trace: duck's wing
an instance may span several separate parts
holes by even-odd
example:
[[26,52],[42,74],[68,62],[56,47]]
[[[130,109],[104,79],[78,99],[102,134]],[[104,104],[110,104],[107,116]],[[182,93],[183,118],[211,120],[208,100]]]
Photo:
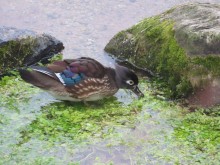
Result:
[[56,73],[61,73],[65,70],[67,69],[73,73],[81,73],[85,75],[86,77],[97,78],[103,78],[105,74],[106,68],[101,64],[97,61],[91,58],[87,57],[80,57],[82,58],[74,59],[65,59],[62,61],[56,61],[53,63],[48,65],[47,68]]
[[61,84],[66,87],[73,87],[76,85],[85,81],[87,82],[90,80],[100,79],[104,77],[105,73],[105,67],[95,60],[90,58],[82,57],[83,58],[73,59],[68,59],[61,61],[56,61],[46,67],[38,66],[33,66],[29,68],[31,69],[21,69],[20,72],[21,77],[27,82],[32,84],[41,88],[51,88],[51,86],[57,85],[61,85]]
[[65,62],[69,64],[70,70],[75,73],[83,73],[85,76],[93,78],[103,78],[106,72],[106,68],[101,64],[97,61],[91,58],[87,57],[82,57],[77,59],[71,60],[64,60]]
[[22,79],[27,82],[33,85],[46,90],[51,90],[49,89],[57,87],[61,87],[63,86],[59,79],[58,78],[55,73],[46,67],[38,66],[34,66],[27,68],[23,69],[19,69],[19,72]]

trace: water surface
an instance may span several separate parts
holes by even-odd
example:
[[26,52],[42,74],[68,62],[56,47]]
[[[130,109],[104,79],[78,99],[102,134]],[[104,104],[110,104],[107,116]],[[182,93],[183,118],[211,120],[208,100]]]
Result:
[[94,0],[46,0],[42,1],[26,0],[8,0],[6,1],[0,0],[0,25],[9,26],[25,29],[30,29],[42,33],[48,33],[61,40],[64,44],[65,48],[64,53],[64,57],[69,58],[73,58],[83,56],[87,56],[95,58],[108,65],[108,61],[103,51],[104,47],[107,43],[116,33],[133,25],[145,17],[149,17],[160,13],[176,5],[177,5],[189,2],[208,2],[219,3],[219,0],[159,0],[155,1],[149,0],[104,0],[100,1]]

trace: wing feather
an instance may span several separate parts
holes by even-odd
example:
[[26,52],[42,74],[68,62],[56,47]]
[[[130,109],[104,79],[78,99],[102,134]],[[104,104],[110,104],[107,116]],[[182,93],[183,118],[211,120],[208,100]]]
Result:
[[46,66],[33,66],[32,65],[31,70],[38,72],[45,75],[46,76],[43,77],[48,76],[61,83],[65,86],[70,87],[78,84],[92,78],[102,79],[105,75],[106,68],[96,60],[86,57],[81,57],[83,58],[73,59],[66,59],[62,61],[56,61],[53,63]]

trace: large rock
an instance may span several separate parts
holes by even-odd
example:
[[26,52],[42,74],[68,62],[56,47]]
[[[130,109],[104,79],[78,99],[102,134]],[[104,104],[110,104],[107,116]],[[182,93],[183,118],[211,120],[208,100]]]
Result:
[[164,77],[170,89],[170,93],[174,98],[183,97],[188,97],[191,104],[201,105],[205,107],[215,105],[220,103],[220,5],[216,4],[200,3],[196,3],[192,4],[187,4],[175,7],[159,15],[149,18],[143,20],[129,29],[120,32],[112,38],[105,48],[106,51],[121,59],[127,60],[135,64],[140,67],[150,69],[154,72],[158,73]]
[[5,73],[10,70],[18,68],[22,66],[26,66],[31,65],[40,61],[41,60],[45,60],[62,51],[64,47],[62,42],[51,36],[46,34],[39,34],[35,32],[28,30],[22,30],[14,28],[8,27],[0,27],[0,75]]

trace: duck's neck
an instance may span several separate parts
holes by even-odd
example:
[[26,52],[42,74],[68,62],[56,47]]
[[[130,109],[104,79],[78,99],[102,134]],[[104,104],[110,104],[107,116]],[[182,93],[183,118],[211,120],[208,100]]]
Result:
[[120,88],[119,84],[120,84],[118,81],[119,78],[115,70],[116,69],[111,68],[107,68],[107,74],[109,78],[111,85],[116,87],[119,88]]

